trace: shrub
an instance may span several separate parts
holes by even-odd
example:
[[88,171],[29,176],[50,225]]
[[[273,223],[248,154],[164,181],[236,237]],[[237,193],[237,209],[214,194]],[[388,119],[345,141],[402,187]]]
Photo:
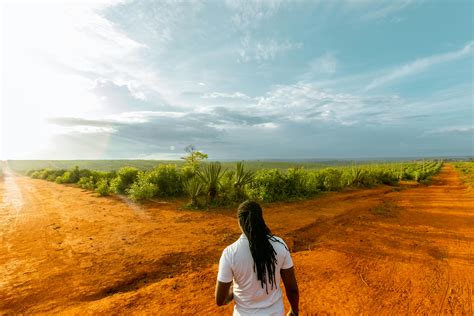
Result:
[[94,172],[88,169],[82,169],[80,170],[79,171],[79,179],[84,177],[88,177],[92,176],[93,173]]
[[150,182],[150,176],[146,172],[140,171],[137,176],[137,180],[133,183],[127,191],[129,197],[134,201],[139,201],[143,200],[150,199],[158,193],[158,188],[155,184]]
[[87,177],[81,177],[77,184],[80,188],[88,190],[94,190],[95,186],[95,182],[93,177],[91,176]]
[[112,180],[116,177],[116,173],[114,172],[95,171],[91,171],[91,176],[96,184],[100,179],[105,179],[110,182]]
[[387,185],[397,185],[398,183],[398,176],[395,170],[389,170],[381,168],[371,171],[371,176],[372,176],[377,179],[377,182],[380,183]]
[[53,174],[54,170],[47,168],[40,170],[39,171],[37,175],[37,178],[40,179],[47,179],[47,177],[52,174]]
[[246,186],[252,182],[254,174],[252,171],[246,171],[243,163],[239,161],[236,165],[236,171],[228,174],[232,177],[234,178],[233,185],[235,198],[237,201],[241,201],[245,199],[246,199],[245,189],[245,185]]
[[67,183],[73,183],[73,179],[72,175],[70,171],[66,171],[62,176],[59,176],[55,179],[56,183],[64,184]]
[[61,177],[66,171],[67,170],[61,169],[57,170],[54,170],[48,174],[48,176],[46,178],[47,181],[55,181],[57,177]]
[[148,173],[147,177],[149,182],[155,185],[159,189],[156,193],[162,196],[180,196],[183,192],[183,176],[178,168],[174,165],[160,165]]
[[273,169],[265,170],[261,169],[256,172],[254,176],[253,181],[249,184],[247,192],[251,198],[261,200],[266,202],[270,202],[284,199],[286,198],[285,191],[285,179],[282,173],[277,169]]
[[189,206],[196,207],[198,206],[198,199],[201,194],[203,191],[204,186],[203,184],[198,177],[194,177],[185,181],[183,186],[185,193],[189,196],[190,200]]
[[307,171],[301,168],[289,168],[285,174],[276,169],[264,170],[258,170],[255,174],[253,180],[248,186],[247,190],[250,197],[268,202],[291,199],[308,197],[320,191],[320,189],[323,185],[324,179],[318,171]]
[[68,171],[63,172],[63,174],[55,177],[55,182],[58,183],[76,183],[78,182],[80,178],[80,174],[79,167],[78,168],[77,166],[72,169]]
[[60,184],[67,183],[71,183],[70,181],[71,177],[71,173],[68,171],[66,171],[62,176],[58,176],[55,180],[55,182]]
[[308,181],[308,176],[305,170],[301,168],[290,168],[285,175],[285,196],[289,198],[305,197],[309,195],[310,191],[307,185]]
[[342,174],[343,180],[342,179],[343,185],[361,187],[359,186],[367,185],[368,176],[365,170],[358,166],[354,165],[349,168],[344,169]]
[[228,205],[234,203],[232,202],[241,201],[244,199],[245,194],[243,191],[240,196],[237,195],[237,191],[234,186],[235,182],[235,171],[226,171],[222,176],[220,180],[219,189],[219,198],[215,204],[223,206],[224,205]]
[[316,193],[325,189],[324,184],[324,178],[325,180],[324,173],[323,175],[320,171],[316,171],[312,170],[307,172],[307,186],[310,191],[310,193]]
[[106,196],[110,194],[110,188],[108,183],[106,179],[102,179],[97,182],[97,186],[95,190],[100,196]]
[[197,175],[201,180],[204,183],[210,202],[212,202],[217,198],[221,178],[225,171],[222,171],[221,163],[217,162],[213,162],[203,167],[202,169],[198,170]]
[[[28,171],[27,170],[26,176],[33,177],[33,174],[38,171],[33,169]],[[0,172],[1,174],[1,170]]]
[[336,191],[342,188],[342,171],[338,169],[332,168],[327,168],[322,170],[321,169],[320,173],[323,178],[323,190],[328,191]]
[[40,175],[41,171],[39,170],[33,170],[35,171],[31,172],[30,177],[34,179],[39,179],[40,177]]
[[137,168],[131,167],[124,167],[120,169],[119,169],[115,178],[111,181],[110,188],[112,192],[121,194],[125,194],[126,192],[130,187],[136,179],[139,171]]

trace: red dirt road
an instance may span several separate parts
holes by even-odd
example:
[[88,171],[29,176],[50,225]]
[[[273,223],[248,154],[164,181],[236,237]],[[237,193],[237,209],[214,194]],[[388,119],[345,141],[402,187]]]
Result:
[[[213,295],[218,259],[223,248],[239,236],[234,210],[202,211],[179,210],[182,201],[134,205],[118,198],[100,198],[76,188],[8,174],[0,185],[0,307],[0,313],[65,313],[69,314],[100,313],[207,314],[231,314],[232,305],[221,308],[214,306]],[[265,205],[264,214],[268,224],[275,234],[283,237],[292,248],[301,294],[301,314],[333,313],[356,314],[474,314],[474,192],[467,189],[451,165],[446,165],[430,186],[406,184],[398,189],[387,187],[328,194],[309,201]]]

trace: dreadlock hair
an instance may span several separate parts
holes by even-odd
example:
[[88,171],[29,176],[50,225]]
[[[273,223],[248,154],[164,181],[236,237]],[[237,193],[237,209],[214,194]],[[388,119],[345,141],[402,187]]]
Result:
[[265,284],[266,291],[268,294],[268,283],[270,283],[272,289],[277,286],[275,276],[275,269],[277,261],[276,252],[270,242],[270,240],[279,242],[272,234],[270,230],[266,225],[262,214],[262,210],[259,204],[253,201],[244,201],[238,208],[237,213],[240,225],[249,242],[251,254],[254,261],[254,270],[257,274],[257,277],[263,289]]

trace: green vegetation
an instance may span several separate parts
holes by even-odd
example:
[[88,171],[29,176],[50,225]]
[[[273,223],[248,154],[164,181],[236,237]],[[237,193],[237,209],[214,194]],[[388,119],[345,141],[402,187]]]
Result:
[[96,184],[95,192],[96,192],[101,196],[106,196],[110,194],[110,187],[108,182],[107,179],[100,179]]
[[139,169],[132,167],[123,167],[118,170],[115,178],[111,181],[110,186],[111,191],[115,193],[121,194],[125,194],[132,185],[137,179],[139,171]]
[[453,164],[456,169],[461,173],[462,180],[472,188],[473,186],[474,188],[474,161],[469,161],[465,162],[457,162]]
[[185,148],[185,152],[188,154],[180,159],[184,160],[184,162],[186,167],[190,169],[193,173],[197,172],[202,161],[206,160],[208,157],[208,155],[201,152],[196,149],[194,145],[190,145]]
[[[81,170],[85,169],[110,172],[126,166],[133,167],[144,171],[151,170],[160,165],[166,165],[173,164],[179,167],[184,167],[187,163],[185,158],[180,160],[9,160],[8,163],[11,169],[16,172],[26,174],[29,170],[50,169],[57,170],[61,169],[68,170],[78,166]],[[278,169],[283,171],[292,168],[317,169],[332,167],[346,166],[352,162],[345,160],[336,161],[332,160],[316,162],[312,161],[303,162],[299,161],[269,161],[251,160],[245,162],[246,169],[254,171],[262,169]],[[222,168],[233,169],[236,163],[235,161],[221,161]],[[375,162],[358,162],[361,164],[371,164]],[[201,160],[200,164],[206,164],[206,160]]]
[[205,187],[210,203],[214,202],[217,196],[219,188],[221,185],[221,179],[224,174],[221,164],[217,162],[203,166],[200,170],[198,169],[196,174],[201,180]]
[[[78,187],[96,192],[100,195],[123,194],[135,201],[148,200],[157,197],[189,197],[190,207],[204,207],[235,204],[249,198],[268,202],[308,198],[320,192],[336,191],[346,188],[370,187],[383,184],[388,185],[397,185],[400,180],[425,181],[438,172],[442,165],[441,161],[417,161],[411,162],[355,165],[319,169],[291,168],[284,170],[276,168],[253,170],[247,167],[247,164],[240,162],[229,168],[218,162],[205,163],[202,155],[200,159],[184,159],[186,164],[161,164],[145,171],[133,166],[125,166],[115,171],[100,171],[81,169],[77,166],[67,170],[46,168],[26,172],[30,177],[63,183],[76,183]],[[188,156],[196,155],[196,150],[188,152]],[[472,164],[465,168],[473,170]]]
[[154,197],[158,191],[158,186],[150,181],[150,177],[146,172],[140,171],[137,176],[136,181],[132,183],[130,187],[127,191],[128,194],[133,201],[137,201],[150,199]]

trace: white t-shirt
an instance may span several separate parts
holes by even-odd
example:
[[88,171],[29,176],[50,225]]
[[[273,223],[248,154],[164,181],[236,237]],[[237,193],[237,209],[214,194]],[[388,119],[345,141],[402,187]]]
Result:
[[293,264],[290,254],[281,238],[273,236],[281,242],[270,241],[276,253],[276,257],[277,261],[275,269],[275,277],[276,283],[273,287],[268,283],[268,295],[265,286],[262,289],[261,282],[257,279],[257,275],[254,271],[254,261],[250,251],[249,242],[246,236],[243,233],[237,241],[225,248],[220,259],[217,279],[221,282],[226,283],[233,281],[233,289],[235,305],[234,310],[234,315],[284,315],[284,308],[282,296],[282,290],[280,287],[280,270],[292,268]]

